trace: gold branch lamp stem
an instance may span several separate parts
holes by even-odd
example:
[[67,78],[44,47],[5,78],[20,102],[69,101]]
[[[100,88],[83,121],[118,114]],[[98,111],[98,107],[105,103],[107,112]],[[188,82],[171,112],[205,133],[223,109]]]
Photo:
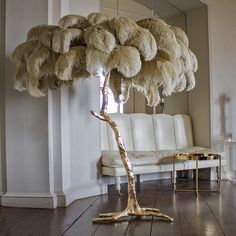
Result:
[[123,140],[118,128],[117,124],[113,121],[109,115],[107,115],[108,92],[110,73],[107,73],[104,82],[102,90],[102,106],[99,114],[91,110],[92,115],[103,121],[107,122],[113,131],[115,135],[121,159],[126,171],[126,173],[128,180],[128,201],[126,209],[120,212],[114,212],[110,213],[100,214],[98,218],[94,218],[93,221],[95,223],[107,222],[105,223],[113,222],[123,217],[130,216],[128,215],[135,216],[155,216],[160,218],[160,219],[172,222],[174,219],[162,213],[160,213],[159,209],[153,208],[140,208],[137,198],[135,186],[135,181],[133,169],[127,154]]

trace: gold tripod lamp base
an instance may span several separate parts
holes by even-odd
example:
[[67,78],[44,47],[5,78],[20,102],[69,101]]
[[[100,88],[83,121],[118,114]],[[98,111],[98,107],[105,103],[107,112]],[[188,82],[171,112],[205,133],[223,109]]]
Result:
[[120,133],[117,125],[111,118],[107,113],[108,93],[108,89],[109,83],[110,73],[108,73],[105,78],[104,84],[102,90],[103,100],[101,109],[99,113],[91,110],[91,114],[97,118],[107,123],[113,131],[114,133],[122,162],[126,171],[127,178],[128,182],[128,201],[127,206],[125,210],[120,212],[114,212],[110,213],[100,214],[98,218],[93,218],[93,223],[99,223],[103,222],[106,223],[110,223],[115,221],[121,218],[129,216],[135,216],[139,217],[144,216],[154,216],[158,217],[163,220],[171,222],[174,220],[170,217],[162,213],[160,213],[159,209],[153,208],[141,208],[138,203],[135,186],[135,180],[132,165],[128,157],[127,153],[122,137]]
[[113,222],[121,218],[129,216],[135,216],[139,217],[146,216],[154,216],[166,221],[173,222],[173,218],[170,217],[158,211],[160,210],[156,208],[141,208],[137,210],[133,211],[132,211],[128,208],[121,212],[116,212],[101,214],[100,213],[99,218],[93,218],[93,223],[102,223],[100,222],[108,223]]

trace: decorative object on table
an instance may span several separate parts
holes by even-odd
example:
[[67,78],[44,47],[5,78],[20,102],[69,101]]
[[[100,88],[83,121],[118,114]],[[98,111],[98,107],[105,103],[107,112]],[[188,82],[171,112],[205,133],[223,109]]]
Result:
[[27,33],[27,41],[16,48],[13,55],[17,65],[17,69],[14,80],[15,89],[21,91],[28,90],[31,96],[38,97],[46,95],[48,88],[56,89],[63,85],[70,85],[73,81],[92,77],[105,78],[102,91],[103,100],[100,112],[90,111],[94,116],[108,123],[114,132],[122,161],[126,170],[128,181],[128,201],[127,208],[121,212],[101,214],[99,218],[95,218],[93,222],[111,222],[128,215],[143,216],[156,216],[168,221],[174,221],[171,217],[161,213],[156,208],[141,208],[138,203],[136,194],[134,174],[120,133],[116,124],[107,114],[108,92],[109,85],[114,95],[115,101],[119,103],[126,102],[129,96],[129,90],[132,86],[146,96],[149,106],[156,106],[160,101],[159,88],[164,96],[168,96],[174,93],[192,89],[195,84],[194,73],[197,69],[197,60],[195,56],[190,50],[187,36],[180,28],[169,25],[159,18],[150,18],[136,22],[124,17],[116,17],[109,20],[107,15],[102,13],[91,13],[87,18],[79,15],[70,15],[62,17],[59,21],[59,26],[49,25],[40,25],[33,28]]
[[[173,172],[172,177],[173,187],[174,191],[195,191],[198,196],[199,191],[220,191],[221,183],[221,166],[222,168],[221,161],[221,156],[220,154],[210,153],[177,153],[179,154],[175,154],[173,158]],[[189,161],[191,160],[196,162],[196,168],[195,181],[196,181],[195,185],[195,189],[177,189],[176,186],[176,175],[175,162],[178,161]],[[215,190],[199,189],[198,173],[199,169],[199,161],[206,161],[209,160],[218,160],[219,162],[218,166],[216,167],[217,177],[217,189]]]

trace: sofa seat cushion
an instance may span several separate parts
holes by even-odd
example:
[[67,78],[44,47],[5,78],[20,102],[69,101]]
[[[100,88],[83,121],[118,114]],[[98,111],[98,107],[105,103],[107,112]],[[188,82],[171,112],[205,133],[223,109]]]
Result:
[[[137,166],[150,165],[157,164],[158,162],[158,160],[156,156],[156,153],[151,151],[128,151],[128,156],[130,161],[133,166]],[[123,164],[121,160],[120,155],[118,151],[102,151],[102,162],[103,166],[112,167],[123,167]]]
[[180,149],[178,150],[182,153],[195,153],[193,152],[197,153],[208,152],[213,152],[214,154],[214,151],[208,148],[199,146],[190,146],[192,147],[182,148],[184,149]]

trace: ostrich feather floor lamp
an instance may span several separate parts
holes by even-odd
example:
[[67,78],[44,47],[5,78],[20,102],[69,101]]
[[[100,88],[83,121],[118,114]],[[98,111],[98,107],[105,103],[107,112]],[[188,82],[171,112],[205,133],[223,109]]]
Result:
[[111,87],[116,103],[123,103],[128,100],[130,87],[134,87],[146,97],[149,106],[156,106],[160,101],[160,91],[162,96],[168,96],[174,93],[193,89],[195,85],[195,79],[194,74],[197,69],[197,59],[190,49],[187,36],[180,28],[169,25],[159,18],[148,18],[136,22],[124,17],[118,17],[109,19],[107,15],[102,13],[91,13],[86,17],[75,15],[69,15],[62,17],[57,25],[39,25],[29,30],[26,41],[18,46],[13,53],[13,58],[16,63],[16,71],[14,79],[14,88],[20,91],[28,90],[29,94],[35,97],[41,97],[46,95],[48,89],[58,89],[63,85],[71,85],[73,81],[92,77],[98,79],[105,78],[102,90],[103,101],[100,112],[90,111],[94,116],[108,123],[114,132],[122,161],[125,168],[128,180],[128,202],[125,211],[102,214],[97,218],[93,219],[93,222],[113,222],[128,215],[139,216],[155,216],[168,221],[173,221],[173,219],[154,208],[141,208],[137,200],[135,185],[134,173],[130,162],[120,133],[116,124],[107,113],[108,95],[108,88]]

